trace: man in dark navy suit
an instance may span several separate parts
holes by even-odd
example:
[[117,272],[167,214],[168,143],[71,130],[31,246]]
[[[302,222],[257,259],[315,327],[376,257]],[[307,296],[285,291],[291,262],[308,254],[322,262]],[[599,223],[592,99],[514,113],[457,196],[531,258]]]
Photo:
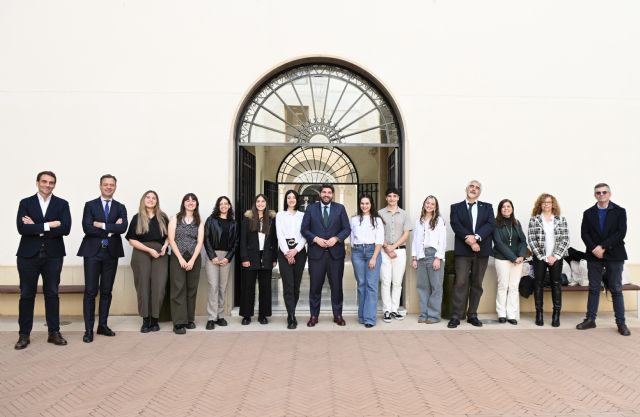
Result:
[[576,326],[578,330],[584,330],[596,327],[596,319],[599,302],[599,298],[603,277],[607,276],[607,285],[611,293],[617,327],[620,334],[624,336],[629,336],[630,332],[625,322],[625,313],[622,289],[622,273],[627,256],[624,239],[627,231],[627,218],[625,209],[610,201],[611,195],[610,187],[604,183],[599,183],[594,188],[594,195],[598,203],[584,211],[581,227],[581,237],[586,246],[586,251],[589,285],[589,294],[587,304],[587,312],[585,320]]
[[495,226],[495,217],[491,204],[478,201],[481,191],[481,183],[473,179],[466,188],[466,200],[451,206],[450,223],[455,235],[455,242],[454,247],[456,276],[454,283],[452,302],[453,311],[452,316],[448,324],[448,328],[455,328],[459,325],[468,299],[467,322],[477,327],[481,327],[482,323],[477,316],[477,310],[483,290],[482,284],[489,257],[492,253],[492,236]]
[[310,291],[309,296],[311,316],[306,326],[313,327],[318,323],[318,317],[320,310],[322,288],[327,275],[329,281],[334,322],[343,327],[346,323],[342,315],[343,295],[343,277],[345,257],[345,249],[344,242],[351,232],[349,220],[345,208],[342,204],[333,202],[334,188],[331,184],[323,184],[320,193],[320,201],[307,207],[301,225],[301,233],[308,243],[308,251],[310,282]]
[[37,193],[20,201],[17,216],[17,228],[21,237],[17,254],[17,265],[20,282],[19,323],[19,340],[14,346],[16,350],[25,349],[30,344],[30,335],[33,325],[33,312],[39,276],[42,275],[46,317],[48,329],[48,342],[60,346],[68,344],[60,333],[59,304],[58,292],[63,259],[66,254],[63,237],[69,234],[71,227],[71,217],[68,202],[53,195],[52,192],[56,185],[56,175],[50,171],[44,171],[37,174]]
[[85,234],[77,255],[84,257],[84,267],[85,289],[83,301],[83,311],[85,326],[84,342],[89,343],[93,341],[93,330],[95,318],[95,298],[100,291],[99,315],[97,333],[106,336],[115,336],[115,332],[108,327],[107,323],[112,296],[112,290],[117,270],[118,258],[124,256],[121,234],[126,232],[128,225],[126,207],[112,198],[117,186],[117,180],[115,176],[107,174],[100,177],[100,188],[101,196],[97,199],[86,202],[83,214],[82,224]]

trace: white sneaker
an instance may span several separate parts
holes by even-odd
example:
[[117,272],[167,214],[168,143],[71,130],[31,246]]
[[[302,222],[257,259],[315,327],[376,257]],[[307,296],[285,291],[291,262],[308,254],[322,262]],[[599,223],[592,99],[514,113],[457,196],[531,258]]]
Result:
[[387,323],[389,323],[393,320],[391,320],[391,316],[389,312],[387,311],[385,311],[383,317],[383,321]]
[[391,312],[390,314],[391,318],[393,318],[397,320],[404,320],[405,317],[399,313],[397,312]]

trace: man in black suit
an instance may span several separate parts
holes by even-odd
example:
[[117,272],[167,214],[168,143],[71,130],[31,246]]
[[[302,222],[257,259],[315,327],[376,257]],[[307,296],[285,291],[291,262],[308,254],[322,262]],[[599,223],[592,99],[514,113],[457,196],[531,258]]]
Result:
[[112,290],[117,270],[118,258],[124,256],[121,235],[126,232],[128,225],[126,207],[112,198],[117,186],[117,180],[115,176],[107,174],[100,177],[100,188],[101,196],[97,199],[86,202],[83,214],[82,224],[85,234],[77,255],[84,257],[84,268],[85,288],[83,302],[83,311],[85,326],[84,342],[89,343],[93,341],[93,330],[95,318],[95,300],[96,296],[100,291],[99,317],[97,333],[106,336],[115,336],[115,332],[108,327],[107,323],[112,296]]
[[489,257],[492,253],[492,236],[495,226],[495,219],[492,205],[478,200],[481,193],[481,183],[473,179],[466,188],[466,201],[451,205],[450,222],[455,235],[455,242],[454,247],[456,275],[452,300],[453,313],[448,325],[449,328],[455,328],[459,325],[468,299],[467,322],[477,327],[481,327],[482,323],[477,316],[477,310],[481,296],[483,292],[482,284]]
[[599,297],[603,277],[606,276],[612,299],[618,331],[622,336],[629,336],[630,332],[625,322],[624,300],[622,290],[622,273],[627,256],[624,239],[627,231],[627,218],[625,209],[610,201],[611,195],[610,187],[604,183],[599,183],[594,188],[594,195],[597,201],[595,205],[584,211],[581,227],[581,237],[586,246],[586,251],[589,285],[586,319],[575,327],[580,331],[597,327],[595,321],[599,304]]
[[17,216],[17,228],[21,238],[16,256],[20,282],[19,321],[19,339],[14,347],[18,350],[26,348],[30,342],[30,335],[33,325],[33,312],[39,276],[42,275],[46,317],[48,329],[48,342],[60,346],[68,344],[60,333],[59,304],[58,292],[63,259],[66,254],[63,237],[69,234],[71,227],[71,217],[68,202],[51,194],[56,184],[56,175],[50,171],[44,171],[37,174],[37,193],[20,201]]
[[334,188],[331,184],[323,184],[320,193],[321,201],[307,207],[301,225],[301,233],[308,243],[308,256],[310,280],[310,291],[309,296],[311,316],[306,326],[313,327],[318,323],[318,317],[320,310],[322,288],[327,275],[331,291],[331,298],[334,322],[343,327],[346,323],[342,315],[343,293],[342,285],[345,257],[345,249],[344,242],[351,232],[349,220],[345,208],[342,204],[333,202]]

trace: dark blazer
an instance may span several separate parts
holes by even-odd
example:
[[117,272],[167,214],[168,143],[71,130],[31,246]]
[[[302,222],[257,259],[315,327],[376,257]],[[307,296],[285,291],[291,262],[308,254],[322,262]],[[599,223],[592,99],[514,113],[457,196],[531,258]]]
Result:
[[[21,237],[17,253],[17,257],[23,257],[27,258],[35,256],[39,253],[40,249],[43,244],[47,255],[51,257],[62,257],[66,255],[63,237],[69,235],[71,228],[71,216],[68,202],[53,195],[50,196],[50,201],[45,215],[43,217],[37,195],[34,195],[21,200],[19,206],[17,214],[17,228]],[[61,221],[61,226],[46,232],[44,230],[44,224],[51,221]],[[22,219],[25,215],[29,217],[34,221],[34,224],[23,224]]]
[[273,263],[277,261],[277,250],[278,252],[275,218],[275,212],[270,209],[267,216],[269,223],[269,233],[265,238],[264,246],[261,258],[260,256],[258,232],[254,232],[250,231],[250,223],[253,213],[249,209],[244,215],[241,228],[240,245],[240,262],[250,261],[250,265],[247,269],[254,270],[265,269],[269,270],[273,269]]
[[308,255],[309,259],[320,259],[326,249],[319,246],[313,242],[315,237],[319,237],[323,239],[329,239],[334,236],[338,238],[339,242],[328,250],[333,259],[343,259],[345,256],[344,240],[350,236],[351,230],[349,220],[345,208],[342,204],[331,202],[329,216],[329,223],[327,227],[324,226],[322,212],[322,205],[319,201],[307,207],[301,225],[301,233],[308,243]]
[[[492,205],[488,203],[477,201],[477,216],[476,229],[474,233],[467,207],[466,201],[451,205],[450,216],[450,223],[455,235],[454,254],[461,256],[492,256],[492,234],[495,228],[495,219]],[[477,234],[481,237],[480,246],[480,252],[474,252],[465,242],[465,236]]]
[[[215,252],[215,248],[220,240],[222,235],[222,229],[219,219],[212,216],[209,216],[206,221],[205,226],[205,230],[204,245],[209,259],[212,260],[216,257]],[[238,245],[237,229],[235,220],[229,220],[229,238],[227,245],[230,249],[225,257],[230,261],[233,259]]]
[[[82,223],[83,230],[85,234],[77,254],[79,256],[88,257],[95,256],[100,250],[102,240],[108,238],[108,251],[113,258],[124,257],[121,235],[127,231],[128,223],[127,212],[125,206],[112,198],[109,213],[109,218],[105,219],[101,198],[86,202],[84,208]],[[105,229],[98,228],[93,225],[94,221],[105,223]],[[122,224],[115,223],[119,218],[123,220]],[[113,235],[108,237],[109,232]]]
[[593,261],[600,260],[592,254],[592,250],[599,245],[605,249],[604,260],[615,261],[623,261],[628,259],[627,256],[624,239],[626,235],[627,227],[627,218],[625,209],[612,202],[609,202],[604,227],[604,232],[600,231],[597,203],[584,212],[581,227],[581,237],[586,246],[586,254],[587,260]]

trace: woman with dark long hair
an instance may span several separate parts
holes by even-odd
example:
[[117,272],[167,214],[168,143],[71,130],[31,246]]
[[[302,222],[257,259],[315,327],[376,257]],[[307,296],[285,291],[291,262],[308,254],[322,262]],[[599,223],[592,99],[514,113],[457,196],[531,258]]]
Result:
[[258,280],[259,290],[259,307],[258,320],[260,324],[268,324],[267,317],[271,316],[271,287],[272,271],[275,266],[277,258],[277,246],[275,216],[275,212],[269,209],[265,194],[258,194],[255,199],[253,207],[245,212],[241,228],[240,245],[240,258],[242,267],[241,282],[241,293],[240,314],[242,318],[242,325],[249,325],[254,312],[256,279]]
[[555,197],[544,192],[536,199],[528,227],[528,238],[530,247],[533,254],[534,282],[534,297],[536,313],[535,324],[539,326],[543,326],[543,296],[544,278],[548,269],[551,281],[553,309],[552,320],[552,326],[557,328],[560,324],[560,314],[562,302],[561,293],[561,284],[562,262],[568,251],[569,243],[569,233],[566,219],[561,216],[560,207]]
[[209,286],[207,309],[208,319],[206,326],[206,330],[212,330],[217,326],[227,326],[227,321],[223,318],[226,293],[231,266],[231,262],[235,254],[238,242],[237,229],[234,219],[234,212],[229,197],[222,196],[217,199],[211,215],[206,219],[204,245],[209,259],[205,264],[205,269]]
[[140,331],[146,333],[160,330],[158,320],[162,303],[164,298],[168,272],[168,264],[166,254],[169,243],[167,239],[168,231],[167,225],[169,221],[165,213],[161,210],[158,196],[155,191],[149,190],[143,194],[140,200],[138,213],[131,219],[128,231],[125,237],[133,248],[131,264],[137,296],[139,314],[144,319]]
[[174,333],[179,334],[185,334],[187,329],[195,329],[195,305],[201,267],[200,253],[203,245],[204,237],[204,225],[201,221],[199,213],[199,203],[195,194],[189,193],[182,198],[180,210],[170,221],[168,231],[172,254],[170,260],[171,314],[174,325]]
[[424,200],[419,218],[414,229],[412,245],[412,267],[417,270],[417,290],[419,298],[420,312],[418,319],[419,323],[433,324],[441,321],[441,309],[443,290],[444,268],[446,241],[446,224],[439,211],[439,203],[435,196],[429,195]]
[[508,199],[503,199],[498,205],[497,209],[496,224],[493,235],[493,251],[497,276],[496,310],[499,323],[509,322],[515,326],[520,317],[519,296],[519,285],[527,249],[527,242],[520,223],[515,217],[513,203]]
[[278,242],[278,264],[283,286],[283,296],[288,315],[287,320],[287,329],[297,329],[296,308],[298,302],[302,277],[306,263],[307,253],[305,247],[306,241],[300,232],[302,220],[305,214],[298,210],[301,202],[299,194],[293,190],[288,190],[284,197],[284,210],[276,214],[276,226]]
[[378,285],[382,258],[379,254],[384,242],[384,223],[377,213],[374,202],[370,196],[364,195],[360,197],[357,214],[350,219],[351,232],[350,239],[352,250],[351,258],[358,289],[358,322],[371,329],[376,323],[376,318],[378,294]]

